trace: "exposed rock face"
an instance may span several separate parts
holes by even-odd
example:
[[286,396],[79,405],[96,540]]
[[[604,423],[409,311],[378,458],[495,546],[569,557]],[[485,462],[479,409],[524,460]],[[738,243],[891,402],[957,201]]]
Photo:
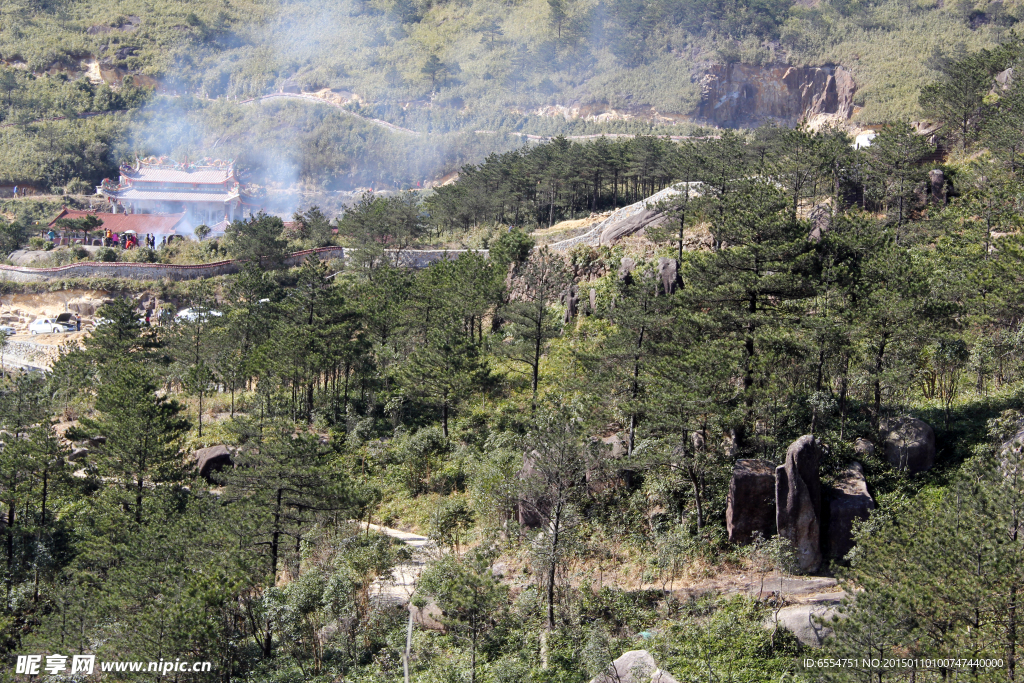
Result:
[[[661,203],[670,200],[681,192],[674,185],[660,191],[650,197],[625,207],[616,210],[603,220],[595,224],[584,233],[549,245],[550,250],[561,252],[567,251],[579,244],[594,246],[611,244],[619,239],[630,235],[641,234],[646,228],[658,225],[667,218],[658,207]],[[696,194],[692,188],[690,192]]]
[[742,459],[735,462],[727,500],[726,520],[729,542],[744,544],[752,542],[755,531],[759,532],[763,538],[770,538],[775,533],[775,474],[773,465],[765,460],[751,459]]
[[843,559],[854,546],[852,535],[854,520],[867,520],[871,510],[876,507],[868,490],[862,467],[859,463],[854,463],[841,474],[830,491],[830,512],[828,538],[830,555],[837,559]]
[[776,468],[776,521],[779,535],[791,541],[796,549],[798,568],[808,572],[816,571],[821,565],[820,532],[821,488],[819,474],[821,451],[820,443],[811,435],[804,435],[788,447],[785,464]]
[[607,672],[592,679],[590,683],[677,683],[677,679],[659,668],[652,655],[646,650],[628,651],[613,661]]
[[993,89],[997,88],[1001,90],[1007,90],[1012,85],[1014,74],[1014,69],[1011,67],[995,75],[994,80],[996,85]]
[[853,96],[856,88],[851,73],[841,66],[831,67],[760,66],[747,64],[713,65],[701,80],[702,99],[696,111],[696,117],[712,124],[724,127],[735,127],[759,124],[770,118],[793,125],[805,116],[829,115],[839,120],[849,119],[853,112]]
[[882,441],[882,447],[886,460],[894,467],[907,470],[911,474],[927,471],[935,464],[936,446],[934,432],[931,426],[919,419],[908,417],[895,418],[880,422],[880,437]]
[[205,479],[209,480],[212,474],[225,468],[233,465],[230,449],[225,445],[219,445],[201,449],[195,452],[195,460],[199,475]]

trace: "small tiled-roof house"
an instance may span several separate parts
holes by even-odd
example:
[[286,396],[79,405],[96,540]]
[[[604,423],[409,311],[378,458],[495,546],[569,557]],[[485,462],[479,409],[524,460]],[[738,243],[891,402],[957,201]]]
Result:
[[66,219],[76,220],[91,215],[102,221],[101,230],[109,229],[115,233],[120,234],[126,231],[131,230],[140,235],[152,234],[157,236],[190,233],[191,229],[186,222],[186,213],[164,214],[155,213],[147,214],[101,213],[94,211],[70,210],[65,208],[48,224],[51,228],[55,227],[57,220]]

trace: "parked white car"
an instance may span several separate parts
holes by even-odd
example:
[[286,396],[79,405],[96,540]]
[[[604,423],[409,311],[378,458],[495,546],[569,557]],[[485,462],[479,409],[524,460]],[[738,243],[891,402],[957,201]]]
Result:
[[68,328],[60,323],[54,318],[41,318],[33,321],[28,327],[30,334],[34,335],[38,334],[61,333],[68,331]]
[[221,317],[223,313],[215,310],[209,309],[204,312],[194,309],[188,308],[180,311],[175,316],[177,320],[192,322],[199,320],[200,318],[213,317]]
[[0,333],[6,336],[12,336],[16,334],[16,331],[14,327],[7,325],[0,325]]

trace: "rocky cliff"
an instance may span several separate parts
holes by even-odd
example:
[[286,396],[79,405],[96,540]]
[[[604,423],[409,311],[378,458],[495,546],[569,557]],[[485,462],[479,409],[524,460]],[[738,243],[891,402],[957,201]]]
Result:
[[700,80],[702,96],[694,117],[707,124],[723,127],[755,126],[772,119],[789,124],[795,123],[803,117],[820,122],[828,120],[845,121],[854,113],[853,97],[856,87],[850,72],[840,66],[806,67],[780,66],[762,66],[738,64],[713,65]]

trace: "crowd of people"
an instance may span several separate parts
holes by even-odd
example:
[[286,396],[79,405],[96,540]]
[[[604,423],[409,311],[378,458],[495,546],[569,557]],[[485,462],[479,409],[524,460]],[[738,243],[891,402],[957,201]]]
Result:
[[[119,234],[113,232],[109,229],[104,231],[103,246],[111,247],[118,246],[123,249],[133,249],[140,247],[139,235],[133,232],[127,232]],[[156,235],[148,234],[143,236],[143,246],[153,249],[157,248]],[[167,237],[163,236],[160,243],[161,247],[165,245],[167,241]]]
[[[142,236],[130,231],[118,234],[106,228],[102,236],[102,247],[119,247],[123,249],[134,249],[141,246],[156,250],[158,245],[156,235],[148,234]],[[63,236],[51,227],[43,236],[51,242],[57,242]],[[160,238],[159,246],[163,248],[168,242],[168,236],[164,235]]]

